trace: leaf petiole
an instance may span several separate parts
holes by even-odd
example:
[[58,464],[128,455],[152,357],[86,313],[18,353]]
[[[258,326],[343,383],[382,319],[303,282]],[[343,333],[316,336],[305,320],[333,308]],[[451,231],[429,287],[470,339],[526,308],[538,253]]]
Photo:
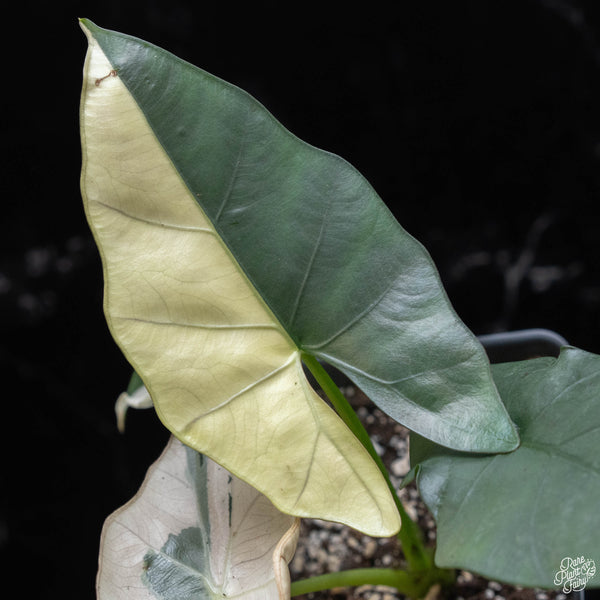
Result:
[[396,489],[392,483],[387,470],[381,458],[376,451],[368,434],[353,408],[322,365],[314,356],[302,352],[302,360],[332,404],[337,413],[369,453],[382,473],[385,479],[401,517],[402,525],[398,538],[401,543],[410,571],[427,571],[434,567],[433,560],[431,554],[426,548],[423,541],[423,535],[417,523],[410,518],[398,496]]
[[366,585],[381,585],[395,588],[402,594],[411,598],[423,598],[429,589],[437,583],[450,583],[449,572],[442,572],[435,568],[430,571],[415,573],[400,569],[378,568],[361,568],[325,574],[292,582],[291,587],[291,597],[341,587],[352,587]]

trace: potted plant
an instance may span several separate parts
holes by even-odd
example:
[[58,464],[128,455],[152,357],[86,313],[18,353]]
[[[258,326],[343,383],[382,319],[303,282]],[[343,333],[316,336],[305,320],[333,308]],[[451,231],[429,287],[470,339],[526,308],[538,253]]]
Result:
[[[82,189],[86,214],[103,259],[106,315],[111,332],[143,384],[158,415],[174,437],[134,500],[108,519],[103,535],[98,586],[99,598],[194,597],[285,598],[335,584],[382,583],[416,599],[452,583],[456,567],[524,586],[555,587],[591,587],[598,553],[596,499],[600,490],[598,376],[600,357],[566,346],[558,356],[491,365],[481,344],[454,313],[427,251],[403,230],[364,178],[344,160],[299,141],[248,94],[148,43],[80,21],[89,41],[81,103]],[[297,542],[300,518],[317,518],[349,526],[374,537],[397,537],[403,552],[402,565],[291,583],[287,567]],[[335,367],[368,395],[382,411],[411,430],[411,470],[402,485],[414,480],[438,524],[436,548],[428,547],[417,524],[408,516],[386,467],[359,418],[323,365]],[[564,495],[565,480],[578,487],[578,494]],[[309,384],[304,369],[311,373],[323,397]]]

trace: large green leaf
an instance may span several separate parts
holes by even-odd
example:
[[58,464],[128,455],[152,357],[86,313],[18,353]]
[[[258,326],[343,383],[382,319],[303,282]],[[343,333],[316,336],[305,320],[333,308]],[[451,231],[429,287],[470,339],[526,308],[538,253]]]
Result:
[[459,567],[478,572],[488,577],[528,586],[553,587],[555,574],[560,570],[564,557],[600,559],[600,512],[598,508],[600,489],[600,356],[571,348],[563,350],[559,358],[546,358],[496,365],[493,370],[498,388],[509,412],[519,429],[522,444],[514,453],[499,455],[471,455],[449,451],[417,436],[411,436],[411,463],[418,466],[418,483],[421,494],[437,520],[437,540],[436,563],[442,567]]
[[84,158],[82,185],[87,215],[102,254],[105,279],[105,311],[112,333],[149,389],[159,416],[182,441],[210,457],[269,497],[280,510],[299,516],[310,516],[342,522],[374,535],[393,535],[400,527],[399,515],[384,478],[367,451],[308,384],[302,369],[300,352],[256,292],[189,191],[150,128],[145,117],[95,41],[90,36],[81,112]]
[[324,359],[348,374],[386,412],[413,429],[449,447],[479,451],[508,451],[518,444],[517,434],[497,395],[482,348],[451,310],[428,254],[399,225],[362,176],[341,159],[306,145],[284,129],[265,109],[244,92],[143,41],[82,22],[89,41],[81,109],[83,156],[82,188],[87,215],[102,254],[106,280],[105,309],[112,333],[150,391],[160,418],[183,441],[215,459],[265,493],[285,512],[342,521],[376,535],[393,533],[399,525],[393,501],[372,460],[334,414],[309,387],[301,367],[302,351]]
[[290,583],[287,565],[294,553],[298,537],[299,520],[279,512],[263,495],[206,458],[172,438],[159,460],[150,468],[141,489],[131,501],[108,518],[103,529],[97,585],[98,600],[157,600],[180,600],[185,597],[200,600],[234,597],[244,600],[283,600],[290,597]]

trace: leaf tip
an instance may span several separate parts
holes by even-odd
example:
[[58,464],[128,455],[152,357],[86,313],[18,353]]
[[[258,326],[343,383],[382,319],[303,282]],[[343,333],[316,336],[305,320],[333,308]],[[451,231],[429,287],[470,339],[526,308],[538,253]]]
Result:
[[80,27],[88,38],[92,35],[93,31],[101,30],[97,25],[87,18],[83,17],[79,17],[78,22]]

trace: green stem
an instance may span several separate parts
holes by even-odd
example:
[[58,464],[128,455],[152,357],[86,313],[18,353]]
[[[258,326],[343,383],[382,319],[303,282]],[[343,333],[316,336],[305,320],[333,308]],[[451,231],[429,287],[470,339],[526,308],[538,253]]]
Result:
[[291,597],[341,587],[350,587],[366,585],[382,585],[395,588],[402,594],[411,598],[423,598],[431,586],[437,583],[443,585],[451,582],[450,573],[440,571],[436,568],[423,573],[410,573],[404,570],[380,568],[365,568],[342,571],[337,573],[319,575],[307,579],[291,582]]
[[389,474],[383,462],[377,453],[367,432],[353,408],[321,364],[314,356],[303,353],[302,360],[312,374],[331,402],[338,414],[370,454],[384,476],[400,515],[402,522],[402,526],[398,536],[410,570],[415,571],[428,571],[434,567],[431,553],[425,547],[421,530],[416,522],[411,519],[404,508],[390,479]]
[[295,596],[330,589],[334,587],[351,587],[365,585],[384,585],[396,588],[402,593],[411,597],[416,597],[420,595],[414,582],[406,571],[381,568],[363,568],[316,576],[307,579],[291,582],[291,596]]

